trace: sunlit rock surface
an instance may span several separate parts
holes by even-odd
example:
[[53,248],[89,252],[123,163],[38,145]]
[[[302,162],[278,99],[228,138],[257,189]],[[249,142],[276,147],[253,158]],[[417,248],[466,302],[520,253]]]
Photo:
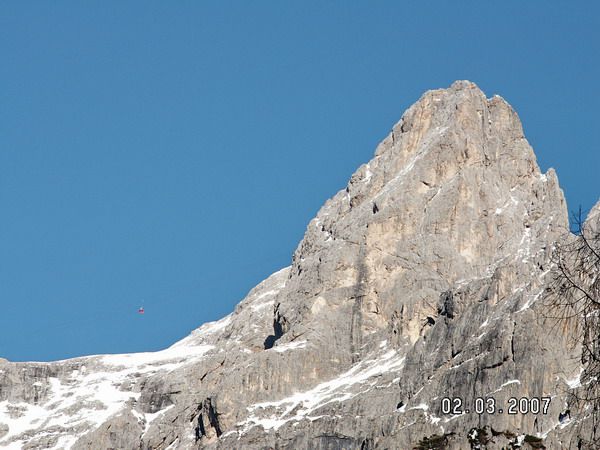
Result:
[[[91,356],[50,363],[12,363],[0,359],[0,447],[19,449],[192,449],[199,448],[222,449],[411,449],[437,442],[443,449],[529,448],[539,438],[548,449],[577,448],[578,437],[586,425],[586,413],[571,402],[581,373],[579,349],[571,344],[572,329],[556,326],[544,317],[544,300],[554,243],[568,233],[567,208],[554,171],[541,173],[514,109],[498,95],[489,99],[472,83],[460,80],[447,89],[426,92],[405,114],[376,149],[374,158],[355,172],[346,187],[329,199],[310,223],[290,265],[255,287],[227,318],[201,326],[188,337],[161,352],[124,355]],[[510,399],[550,397],[546,414],[508,414]],[[496,400],[496,413],[475,414],[477,397]],[[460,399],[463,415],[444,414],[444,398]]]

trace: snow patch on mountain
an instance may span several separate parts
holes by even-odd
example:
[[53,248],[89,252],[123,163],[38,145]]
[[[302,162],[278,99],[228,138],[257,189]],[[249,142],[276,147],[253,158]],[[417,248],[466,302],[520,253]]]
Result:
[[333,402],[343,402],[371,389],[376,383],[376,378],[384,374],[397,372],[403,367],[404,357],[395,350],[390,350],[379,358],[363,361],[355,365],[334,379],[324,382],[305,392],[299,392],[278,401],[257,403],[247,408],[250,414],[246,420],[238,424],[238,433],[243,434],[255,426],[261,426],[266,430],[276,430],[289,421],[296,421],[306,418],[311,419],[310,415],[322,407]]
[[[153,375],[160,372],[168,372],[202,359],[205,354],[214,347],[210,345],[188,345],[181,342],[164,350],[156,352],[94,356],[79,358],[80,365],[65,379],[50,377],[46,387],[50,391],[44,402],[39,405],[5,400],[0,403],[0,422],[8,427],[8,431],[0,440],[0,447],[10,449],[22,449],[31,436],[45,433],[59,437],[55,445],[48,448],[67,449],[83,434],[98,427],[110,417],[120,412],[129,403],[133,403],[139,398],[140,393],[131,388],[141,376]],[[148,424],[157,417],[147,416],[144,421]],[[205,328],[205,333],[216,328],[214,324]]]

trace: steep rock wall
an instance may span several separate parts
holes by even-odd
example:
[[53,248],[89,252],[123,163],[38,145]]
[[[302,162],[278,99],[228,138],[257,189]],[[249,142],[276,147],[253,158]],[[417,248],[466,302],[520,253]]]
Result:
[[[554,243],[568,233],[567,208],[553,169],[542,175],[514,110],[498,95],[488,99],[475,84],[460,80],[449,88],[427,92],[406,113],[377,148],[373,159],[353,173],[348,185],[327,202],[309,224],[288,268],[276,273],[252,290],[229,317],[202,327],[168,349],[152,354],[95,356],[51,363],[0,363],[0,445],[9,448],[134,448],[138,449],[213,448],[411,449],[416,448],[534,448],[575,448],[585,415],[570,400],[580,374],[579,349],[570,342],[574,330],[554,326],[544,315],[544,300]],[[463,409],[474,408],[476,398],[493,398],[504,413],[451,415],[443,412],[444,397],[461,400]],[[546,414],[507,414],[509,398],[552,398]],[[559,420],[568,408],[571,417]]]

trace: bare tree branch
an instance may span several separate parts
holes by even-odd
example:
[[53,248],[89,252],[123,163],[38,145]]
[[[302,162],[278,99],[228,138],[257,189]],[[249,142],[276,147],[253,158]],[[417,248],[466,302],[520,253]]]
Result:
[[565,327],[573,324],[574,334],[574,345],[581,346],[581,361],[583,369],[580,379],[580,385],[572,395],[581,408],[588,421],[585,427],[585,437],[584,448],[599,448],[600,442],[600,223],[595,226],[584,222],[581,209],[573,217],[574,231],[556,246],[553,255],[552,280],[545,296],[547,308],[546,317],[554,319]]

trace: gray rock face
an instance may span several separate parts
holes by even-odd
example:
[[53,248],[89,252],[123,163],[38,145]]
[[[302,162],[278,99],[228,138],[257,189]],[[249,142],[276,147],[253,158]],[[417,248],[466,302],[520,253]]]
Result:
[[462,80],[443,90],[429,91],[407,111],[377,148],[373,159],[353,173],[347,187],[328,200],[308,226],[289,267],[277,272],[253,289],[228,317],[195,330],[191,335],[164,351],[144,354],[94,356],[50,363],[0,363],[0,448],[141,449],[376,449],[448,448],[459,449],[550,448],[575,448],[586,423],[586,412],[570,402],[581,372],[579,349],[571,343],[573,331],[544,318],[544,296],[554,243],[568,232],[567,209],[553,169],[542,175],[516,114],[501,97],[488,98],[473,84]]

